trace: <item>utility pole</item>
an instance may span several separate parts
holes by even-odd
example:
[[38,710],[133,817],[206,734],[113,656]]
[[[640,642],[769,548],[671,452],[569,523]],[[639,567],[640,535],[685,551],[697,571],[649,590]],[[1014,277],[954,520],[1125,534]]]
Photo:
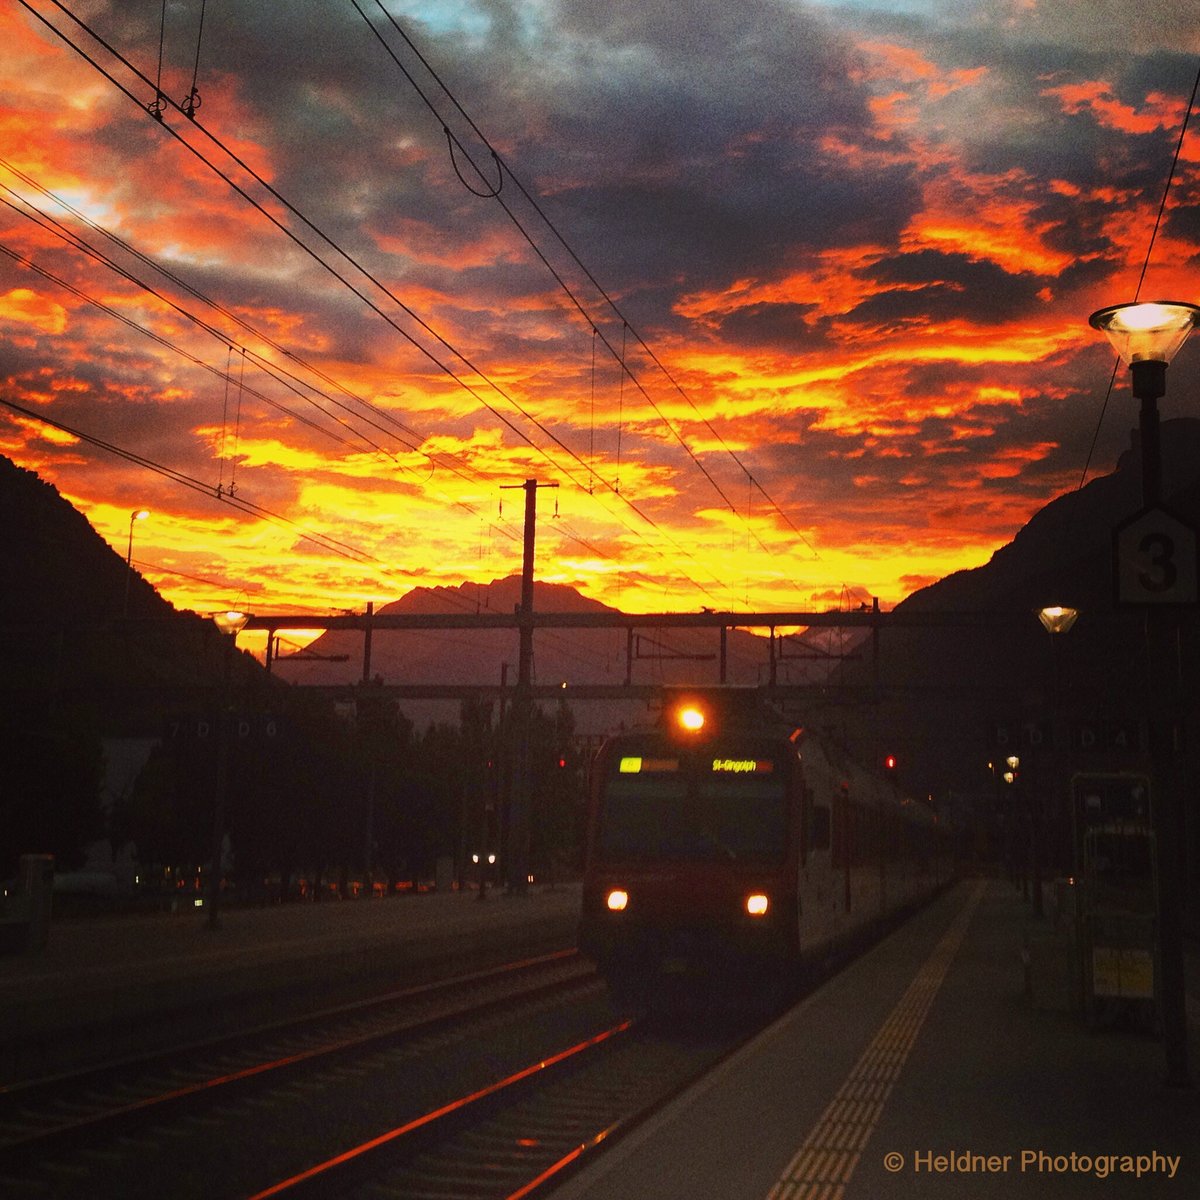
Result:
[[558,487],[558,483],[540,483],[532,478],[519,485],[501,485],[506,488],[521,487],[525,492],[525,501],[521,598],[517,614],[519,638],[518,676],[514,699],[515,736],[514,761],[506,874],[509,894],[525,894],[529,874],[531,794],[532,671],[533,657],[534,565],[536,534],[536,500],[538,487]]

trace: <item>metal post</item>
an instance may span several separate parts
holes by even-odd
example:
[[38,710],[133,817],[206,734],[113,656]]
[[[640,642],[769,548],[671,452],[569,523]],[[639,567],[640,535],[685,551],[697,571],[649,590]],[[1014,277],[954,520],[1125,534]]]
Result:
[[210,929],[218,929],[221,892],[221,871],[225,826],[226,793],[228,784],[229,730],[229,714],[232,672],[237,634],[220,634],[224,645],[217,722],[217,750],[211,868],[208,890],[206,925]]
[[521,600],[518,612],[519,650],[518,675],[514,705],[516,745],[515,749],[508,860],[508,885],[510,893],[521,894],[527,889],[529,869],[531,794],[532,668],[533,659],[534,567],[536,536],[536,499],[539,486],[558,487],[557,483],[541,484],[529,478],[521,487],[525,492],[525,500]]
[[[1147,614],[1147,630],[1151,645],[1150,672],[1153,738],[1151,747],[1153,786],[1151,813],[1157,853],[1157,917],[1159,948],[1159,990],[1168,1085],[1189,1086],[1187,1023],[1180,903],[1181,895],[1177,853],[1179,824],[1174,776],[1174,714],[1167,698],[1172,691],[1165,683],[1170,673],[1161,670],[1170,633],[1166,614],[1153,608]],[[1140,401],[1139,431],[1141,444],[1143,505],[1148,508],[1161,500],[1161,452],[1157,400],[1165,391],[1166,362],[1136,361],[1131,366],[1133,396]]]
[[365,684],[370,678],[372,649],[373,613],[373,601],[367,601],[364,625],[364,640],[362,680]]

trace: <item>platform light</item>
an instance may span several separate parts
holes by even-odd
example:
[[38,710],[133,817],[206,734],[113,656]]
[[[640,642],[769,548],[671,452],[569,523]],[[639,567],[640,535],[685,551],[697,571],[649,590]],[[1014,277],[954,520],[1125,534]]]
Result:
[[1129,366],[1142,362],[1157,362],[1166,367],[1200,320],[1200,305],[1175,301],[1118,303],[1091,314],[1089,324],[1106,335],[1122,360]]
[[608,894],[606,898],[606,906],[610,912],[623,912],[627,907],[629,898],[627,892],[621,889],[613,889]]
[[1052,634],[1068,633],[1079,616],[1079,610],[1069,607],[1056,605],[1046,607],[1036,610],[1036,615],[1046,631]]
[[767,895],[762,893],[753,893],[748,895],[745,901],[745,909],[748,914],[756,917],[763,916],[768,912],[769,906],[769,899]]
[[211,614],[211,618],[221,633],[235,637],[243,630],[250,618],[250,614],[237,610],[227,610]]

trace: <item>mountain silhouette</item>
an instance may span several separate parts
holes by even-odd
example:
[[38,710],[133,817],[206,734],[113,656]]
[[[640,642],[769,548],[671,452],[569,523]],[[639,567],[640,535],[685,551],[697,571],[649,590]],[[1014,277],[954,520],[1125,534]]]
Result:
[[[1147,736],[1144,719],[1156,693],[1169,686],[1179,718],[1194,723],[1195,682],[1200,661],[1200,620],[1195,606],[1169,610],[1171,646],[1166,659],[1147,642],[1146,610],[1119,606],[1115,596],[1113,535],[1118,525],[1142,509],[1140,451],[1136,433],[1114,472],[1051,501],[982,567],[957,572],[911,595],[896,608],[897,614],[983,614],[985,619],[974,627],[893,628],[879,634],[878,677],[885,697],[869,712],[826,714],[830,722],[843,722],[859,742],[900,758],[902,780],[915,787],[936,780],[943,788],[978,789],[997,750],[996,729],[1055,725],[1057,742],[1065,754],[1084,728],[1140,721],[1142,747]],[[1176,418],[1163,423],[1163,506],[1193,526],[1200,526],[1200,421]],[[1080,614],[1074,628],[1052,640],[1035,615],[1045,605],[1073,606]],[[1127,770],[1146,762],[1094,749],[1071,764],[1077,770]],[[869,688],[875,678],[860,662],[843,668],[839,681]]]
[[[182,696],[219,686],[223,664],[223,638],[208,619],[170,605],[138,572],[128,573],[125,562],[58,491],[35,474],[0,455],[0,508],[4,527],[0,539],[0,654],[4,658],[3,687],[14,699],[41,696],[94,709],[105,733],[158,731],[165,711]],[[239,671],[256,677],[263,674],[250,655],[239,655]]]
[[[1142,715],[1152,682],[1148,674],[1143,613],[1117,607],[1112,584],[1112,530],[1141,507],[1137,437],[1114,471],[1050,502],[981,567],[960,571],[907,597],[896,613],[994,614],[996,621],[971,627],[887,628],[878,634],[877,653],[861,631],[814,630],[782,644],[779,681],[812,684],[813,695],[795,704],[798,721],[832,730],[856,745],[865,759],[886,751],[900,758],[902,781],[917,790],[975,787],[990,752],[989,733],[997,723],[1044,720],[1052,700],[1066,720],[1121,720]],[[106,717],[152,729],[170,688],[213,686],[218,678],[221,642],[208,619],[177,611],[137,574],[127,580],[125,562],[51,485],[0,457],[0,499],[6,519],[0,545],[0,637],[9,689],[50,688],[116,699]],[[635,683],[708,684],[717,681],[718,630],[638,630],[629,661],[625,630],[539,630],[535,635],[534,679],[539,683],[624,683],[628,670]],[[369,673],[391,683],[494,684],[517,677],[516,630],[376,631]],[[330,630],[303,651],[274,662],[275,684],[351,684],[363,678],[363,635]],[[1183,519],[1200,525],[1200,420],[1178,419],[1162,423],[1164,503]],[[511,613],[520,600],[520,577],[415,590],[377,610],[381,613]],[[727,649],[727,681],[740,686],[768,680],[769,643],[764,636],[731,629]],[[1174,659],[1181,711],[1191,712],[1197,663],[1197,614],[1191,609],[1173,614],[1179,632]],[[646,716],[645,703],[578,704],[577,727],[596,733]],[[534,605],[537,611],[604,612],[605,606],[568,586],[537,582]],[[1076,628],[1053,645],[1033,613],[1049,602],[1079,608]],[[457,706],[403,704],[412,719],[457,719]],[[836,684],[855,689],[856,704],[847,704]],[[879,683],[876,703],[856,703]]]

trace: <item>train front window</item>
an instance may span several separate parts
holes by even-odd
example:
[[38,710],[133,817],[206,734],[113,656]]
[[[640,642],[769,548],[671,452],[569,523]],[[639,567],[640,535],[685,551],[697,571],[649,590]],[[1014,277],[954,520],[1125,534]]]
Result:
[[597,848],[602,858],[611,861],[667,860],[708,862],[777,863],[784,857],[787,841],[786,779],[783,771],[774,772],[772,763],[763,763],[761,770],[713,770],[711,756],[668,773],[619,772],[608,776]]

